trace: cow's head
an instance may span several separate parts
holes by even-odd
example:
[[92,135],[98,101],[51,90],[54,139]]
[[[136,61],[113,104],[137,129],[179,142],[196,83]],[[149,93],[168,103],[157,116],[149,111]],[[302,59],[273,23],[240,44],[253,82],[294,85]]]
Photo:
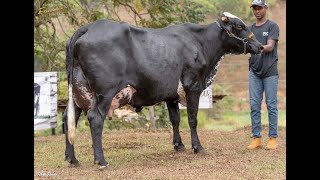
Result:
[[237,54],[248,53],[259,54],[263,48],[262,44],[259,42],[257,40],[246,24],[239,18],[227,12],[223,12],[221,16],[221,19],[218,20],[218,24],[229,36],[227,39],[228,50],[230,53]]

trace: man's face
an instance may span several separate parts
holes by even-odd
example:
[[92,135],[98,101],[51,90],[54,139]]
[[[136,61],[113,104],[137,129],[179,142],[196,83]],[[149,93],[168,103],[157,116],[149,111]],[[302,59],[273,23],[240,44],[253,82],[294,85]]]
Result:
[[252,6],[252,9],[255,16],[258,20],[261,20],[266,14],[267,6]]

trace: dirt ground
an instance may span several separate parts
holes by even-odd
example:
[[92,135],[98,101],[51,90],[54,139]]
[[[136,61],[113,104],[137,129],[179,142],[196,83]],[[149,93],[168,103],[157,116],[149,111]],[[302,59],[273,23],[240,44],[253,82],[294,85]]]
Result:
[[[145,130],[131,130],[109,131],[104,130],[103,137],[103,142],[104,152],[106,159],[110,164],[107,170],[99,171],[98,166],[93,164],[93,151],[91,141],[90,132],[77,133],[75,147],[76,155],[82,166],[75,168],[70,168],[64,158],[65,139],[63,135],[44,137],[35,137],[34,141],[34,178],[39,179],[148,179],[257,179],[286,179],[286,131],[285,127],[280,127],[278,140],[279,148],[275,150],[266,150],[262,148],[255,150],[246,150],[245,148],[250,141],[250,127],[246,127],[230,132],[226,132],[203,130],[198,130],[199,137],[207,152],[207,155],[194,154],[191,147],[189,130],[182,130],[181,135],[186,148],[185,152],[176,152],[173,150],[171,129],[151,131]],[[264,126],[262,135],[263,137],[263,145],[266,145],[268,128]]]

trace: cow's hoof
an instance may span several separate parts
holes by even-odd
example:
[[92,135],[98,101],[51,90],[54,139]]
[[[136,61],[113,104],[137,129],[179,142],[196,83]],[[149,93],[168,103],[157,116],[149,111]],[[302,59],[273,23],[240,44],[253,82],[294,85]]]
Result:
[[80,163],[69,163],[68,167],[71,168],[75,168],[80,166]]
[[94,164],[97,164],[101,166],[99,167],[108,166],[108,162],[104,160],[100,161],[98,160],[94,160]]
[[197,154],[206,154],[206,153],[205,149],[201,146],[194,146],[193,149],[194,149],[194,153]]
[[108,163],[107,165],[101,166],[99,166],[99,170],[101,171],[106,170],[109,165]]
[[66,156],[65,161],[69,162],[69,165],[67,166],[72,167],[76,167],[80,166],[80,165],[79,161],[75,158],[71,158],[67,157]]
[[175,143],[177,144],[174,145],[174,149],[179,152],[184,151],[185,150],[185,146],[182,144]]

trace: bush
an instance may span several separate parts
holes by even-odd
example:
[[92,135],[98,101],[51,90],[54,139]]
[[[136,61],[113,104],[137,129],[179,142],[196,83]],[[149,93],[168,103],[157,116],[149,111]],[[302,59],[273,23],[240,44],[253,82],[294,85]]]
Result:
[[[200,110],[199,112],[198,110],[198,114],[197,116],[198,122],[197,127],[200,128],[205,128],[208,124],[209,126],[210,122],[205,112]],[[180,126],[178,127],[183,128],[190,128],[188,121],[188,119],[187,110],[185,109],[180,109],[180,118],[181,116],[180,122]]]

